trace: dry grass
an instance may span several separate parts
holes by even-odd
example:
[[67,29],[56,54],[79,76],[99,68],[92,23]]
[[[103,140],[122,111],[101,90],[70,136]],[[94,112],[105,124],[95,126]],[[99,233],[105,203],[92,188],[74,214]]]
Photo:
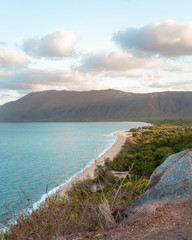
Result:
[[[35,240],[44,239],[49,240],[58,239],[62,237],[68,239],[76,238],[74,236],[84,236],[82,237],[90,236],[89,232],[96,233],[101,229],[107,229],[115,225],[122,220],[122,210],[124,206],[130,204],[141,192],[142,181],[132,181],[129,175],[125,178],[118,180],[114,183],[110,183],[115,180],[109,173],[99,168],[98,173],[106,174],[97,177],[97,183],[94,180],[88,179],[72,186],[68,193],[67,197],[60,197],[59,195],[55,195],[49,198],[39,209],[28,216],[28,204],[17,220],[17,225],[10,225],[8,226],[10,230],[8,234],[2,234],[0,239],[15,240]],[[97,185],[97,191],[94,187],[96,183]]]

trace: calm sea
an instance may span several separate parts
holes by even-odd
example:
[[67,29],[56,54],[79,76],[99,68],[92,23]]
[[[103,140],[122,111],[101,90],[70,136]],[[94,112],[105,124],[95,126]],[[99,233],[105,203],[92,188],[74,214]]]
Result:
[[69,181],[79,172],[105,151],[113,145],[116,140],[112,133],[117,131],[126,130],[132,128],[146,125],[146,123],[128,122],[112,122],[108,123],[0,123],[0,223],[7,217],[11,217],[12,213],[19,211],[22,207],[22,200],[25,194],[32,201],[34,208],[38,207],[38,204],[46,198],[47,192],[52,193],[58,189],[57,187],[65,184]]

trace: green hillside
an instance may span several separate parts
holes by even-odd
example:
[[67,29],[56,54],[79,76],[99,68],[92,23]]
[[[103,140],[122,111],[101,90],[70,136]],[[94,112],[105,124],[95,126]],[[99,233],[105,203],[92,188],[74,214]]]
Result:
[[114,90],[101,90],[99,91],[76,92],[74,91],[47,91],[31,93],[16,101],[8,103],[0,107],[0,122],[39,122],[56,121],[60,122],[73,121],[123,121],[139,119],[161,119],[170,118],[168,119],[177,118],[192,118],[192,92],[166,92],[142,94],[137,94]]

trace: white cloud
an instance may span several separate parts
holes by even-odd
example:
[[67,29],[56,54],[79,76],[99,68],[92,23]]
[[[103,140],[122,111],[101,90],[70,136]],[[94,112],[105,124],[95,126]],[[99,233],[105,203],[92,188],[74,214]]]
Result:
[[1,90],[0,93],[0,105],[1,105],[9,101],[14,101],[23,96],[24,92],[23,94],[18,93],[17,91],[7,90]]
[[147,78],[152,79],[156,79],[167,78],[171,75],[167,72],[163,71],[155,71],[153,72],[154,71],[146,73]]
[[28,64],[29,62],[26,56],[21,52],[14,50],[9,50],[0,48],[0,65],[5,66],[20,66]]
[[91,89],[91,88],[95,89],[99,88],[99,80],[95,77],[91,77],[87,74],[81,73],[75,71],[67,70],[52,70],[46,69],[42,70],[36,69],[27,69],[14,74],[11,76],[0,76],[0,89],[19,90],[31,90],[35,91],[53,89],[64,89],[73,90],[71,89],[80,90]]
[[0,70],[0,77],[5,76],[11,76],[12,74],[12,73],[8,71]]
[[129,51],[133,51],[137,52],[138,51],[150,53],[157,54],[168,57],[175,57],[187,55],[192,55],[192,21],[186,22],[178,22],[171,20],[163,22],[157,22],[143,27],[139,29],[129,28],[123,31],[116,32],[113,36],[113,40],[122,47],[123,50]]
[[28,39],[24,41],[23,46],[23,50],[30,55],[37,58],[42,57],[58,57],[60,58],[66,56],[71,56],[73,52],[73,47],[77,40],[77,37],[75,33],[71,31],[59,31],[45,36],[39,39]]
[[178,71],[181,71],[183,73],[187,73],[192,72],[192,68],[190,67],[184,66],[179,68],[181,69]]
[[143,74],[139,72],[128,71],[120,72],[114,71],[116,72],[110,72],[106,74],[105,73],[105,77],[114,78],[124,78],[137,79],[141,79],[143,76]]
[[188,66],[169,66],[164,69],[165,70],[169,72],[176,72],[177,74],[180,73],[188,73],[192,72],[192,68]]
[[109,53],[105,53],[88,55],[83,59],[80,66],[76,67],[75,68],[82,71],[105,72],[110,71],[125,71],[135,69],[143,69],[147,68],[147,69],[156,67],[160,64],[158,59],[154,58],[141,58],[133,56],[132,54],[126,53],[122,51],[116,51]]
[[182,87],[183,89],[186,86],[192,86],[192,81],[185,81],[181,82],[183,81],[179,82],[174,81],[170,82],[154,82],[148,86],[152,87],[150,88],[164,88],[162,89],[168,88],[177,89]]

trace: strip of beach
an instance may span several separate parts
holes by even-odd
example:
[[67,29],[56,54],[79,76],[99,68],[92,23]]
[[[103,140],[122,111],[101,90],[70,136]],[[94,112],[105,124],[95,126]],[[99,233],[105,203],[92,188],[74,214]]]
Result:
[[[96,169],[98,165],[104,165],[105,161],[107,158],[111,160],[113,160],[120,151],[126,140],[128,138],[132,137],[132,133],[128,131],[121,131],[123,132],[118,132],[113,134],[117,137],[117,139],[110,149],[109,149],[102,155],[97,159],[96,159],[92,165],[87,168],[86,168],[75,177],[72,181],[65,185],[54,193],[53,194],[55,194],[55,193],[59,196],[64,197],[62,196],[67,196],[67,193],[68,191],[71,187],[74,184],[87,179],[88,178],[94,178],[95,169]],[[41,200],[33,205],[33,209],[35,210],[39,208],[42,205],[46,204],[47,195],[46,193],[43,197],[43,200]],[[7,229],[2,226],[4,225],[0,226],[0,230],[6,231],[5,230]],[[52,194],[50,195],[49,196],[53,195]]]
[[[67,195],[68,190],[70,189],[72,185],[79,182],[80,181],[86,180],[88,178],[94,178],[95,169],[96,169],[98,165],[104,165],[105,161],[105,159],[108,159],[113,160],[120,151],[125,142],[127,138],[131,138],[132,137],[132,133],[128,131],[121,131],[123,132],[118,132],[113,134],[117,137],[117,139],[110,149],[109,149],[102,155],[97,159],[96,159],[92,165],[87,168],[86,168],[81,172],[70,182],[66,185],[64,186],[56,192],[57,195],[62,197]],[[42,203],[43,206],[46,202],[45,200],[36,203],[34,207],[34,209],[38,209]],[[3,225],[1,226],[0,224],[0,230],[5,231],[6,231],[6,229]]]
[[132,137],[132,133],[128,131],[121,131],[123,132],[118,132],[114,134],[117,138],[116,142],[115,142],[111,148],[107,150],[104,154],[97,159],[95,161],[91,166],[85,169],[84,170],[84,171],[78,174],[75,179],[61,189],[60,189],[58,193],[61,197],[62,196],[66,195],[67,191],[71,188],[72,184],[78,183],[80,181],[85,180],[88,178],[94,178],[94,172],[98,165],[104,165],[105,161],[107,158],[111,160],[113,160],[120,151],[126,140],[128,138]]

